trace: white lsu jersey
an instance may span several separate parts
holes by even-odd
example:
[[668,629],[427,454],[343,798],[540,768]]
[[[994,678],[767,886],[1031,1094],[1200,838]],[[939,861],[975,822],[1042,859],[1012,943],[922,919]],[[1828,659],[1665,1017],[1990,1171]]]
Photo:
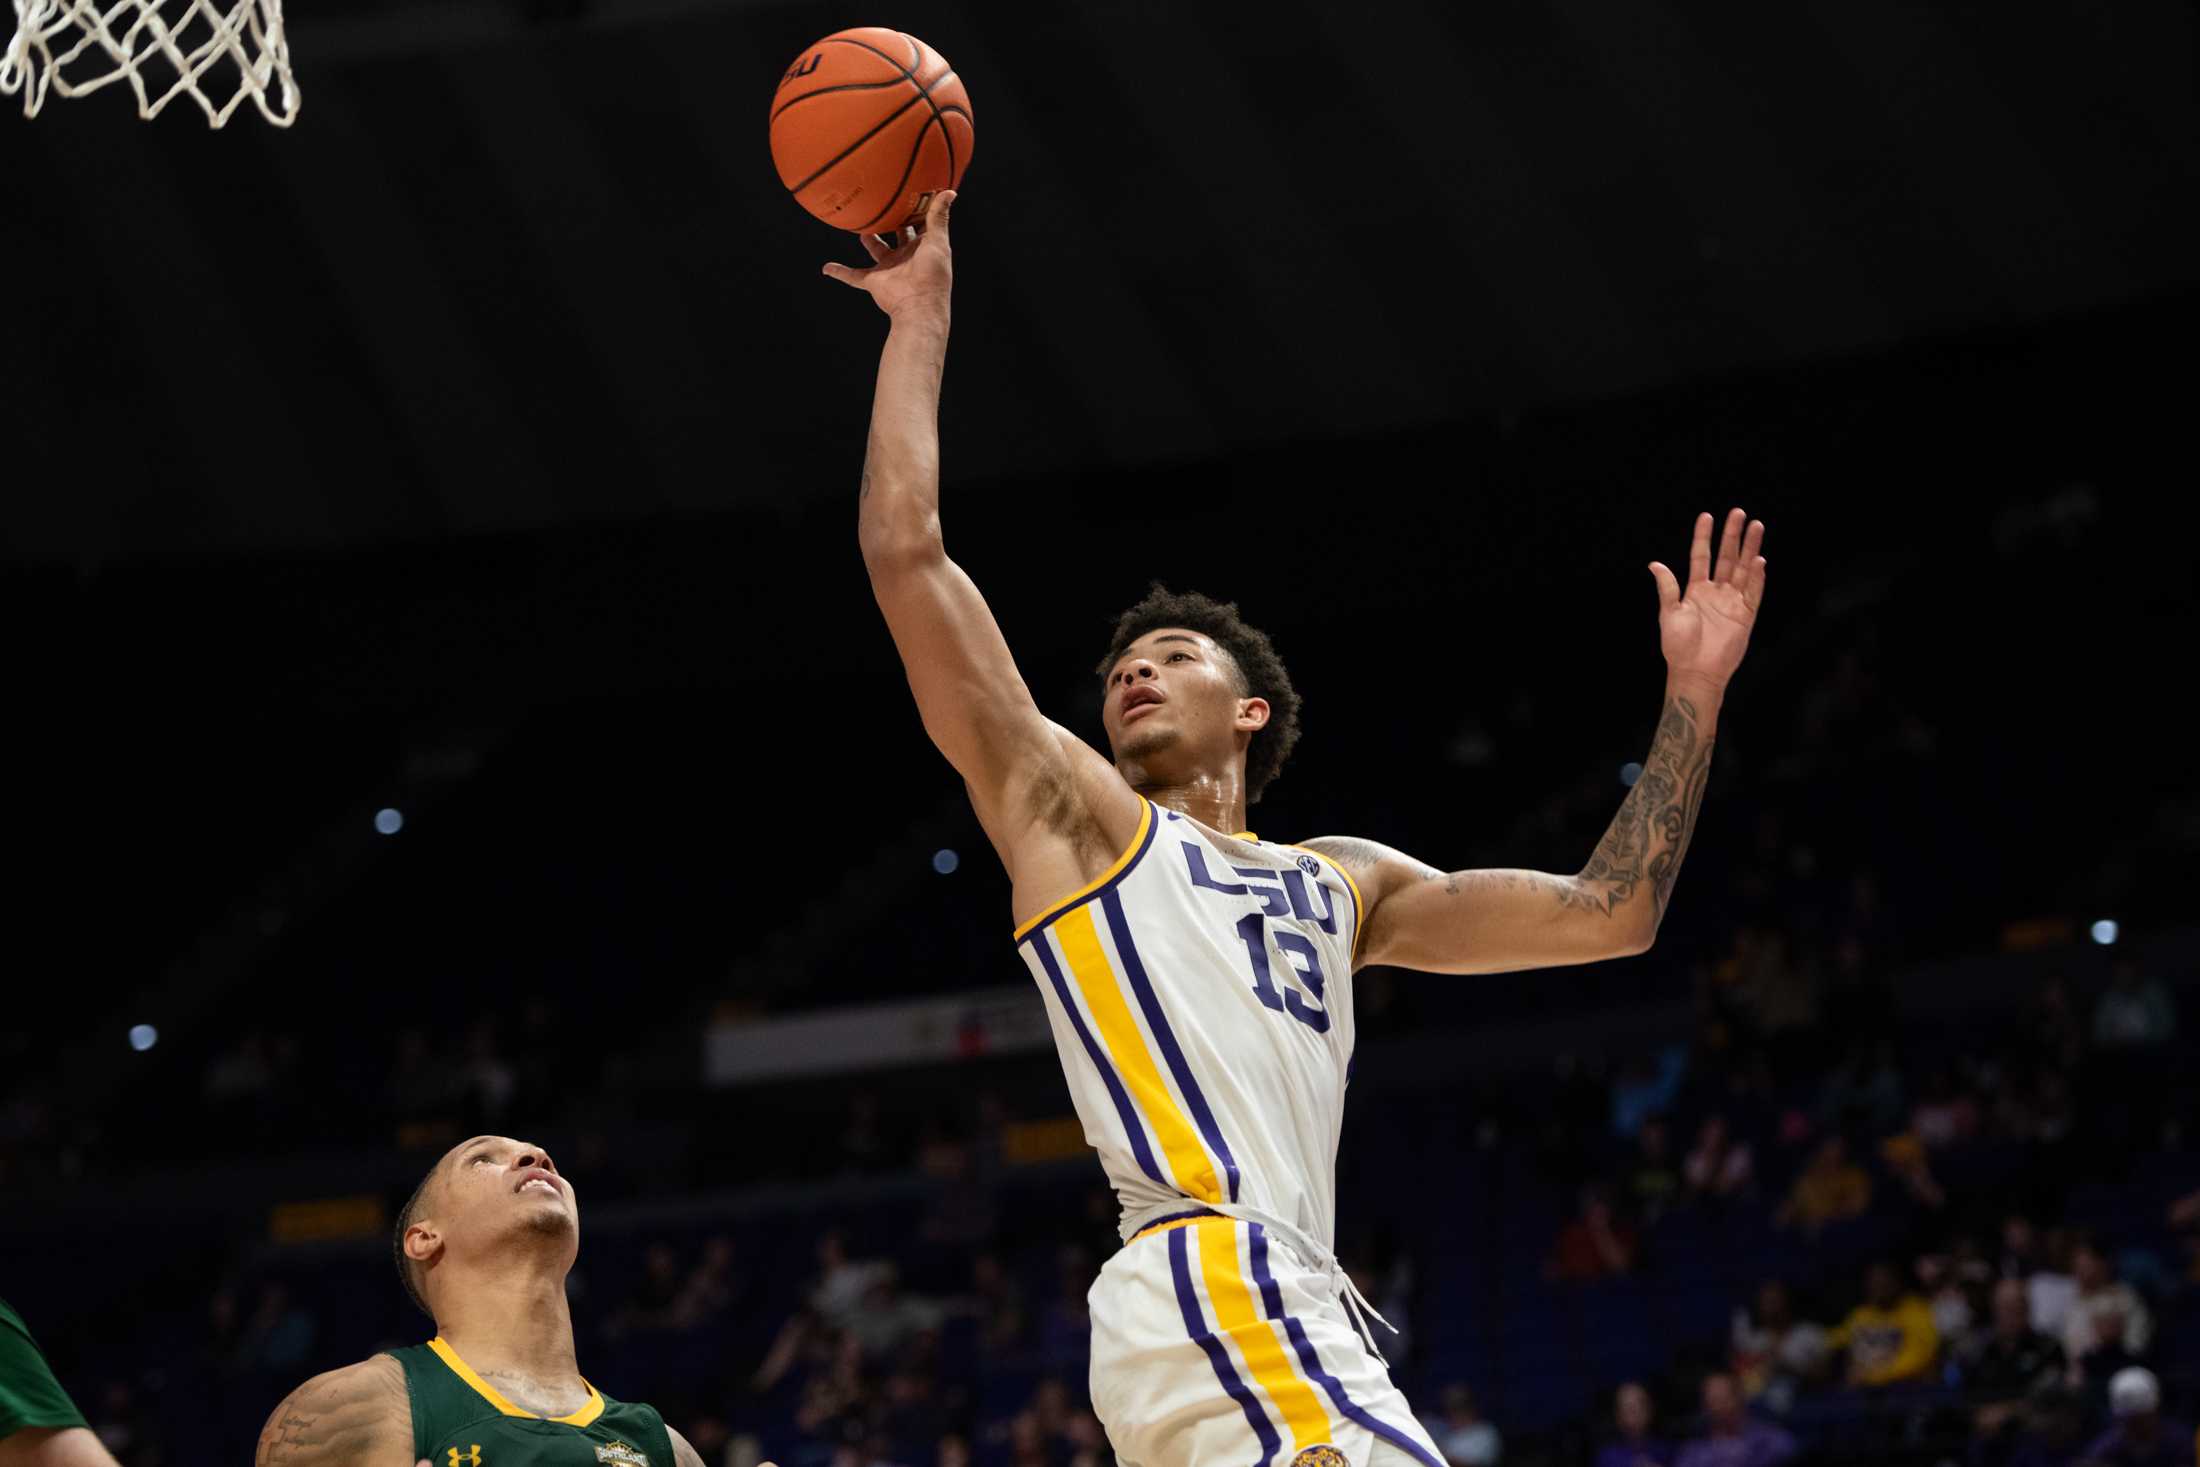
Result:
[[1334,1249],[1335,1163],[1354,1042],[1351,973],[1364,913],[1357,886],[1338,864],[1301,848],[1223,835],[1143,799],[1138,835],[1107,873],[1018,928],[1015,938],[1044,997],[1074,1106],[1120,1200],[1125,1240],[1169,1206],[1241,1205],[1289,1224],[1324,1249]]

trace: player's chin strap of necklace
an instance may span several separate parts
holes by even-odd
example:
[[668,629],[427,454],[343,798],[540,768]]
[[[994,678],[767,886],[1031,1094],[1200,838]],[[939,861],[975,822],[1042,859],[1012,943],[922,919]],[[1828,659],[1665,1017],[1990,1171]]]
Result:
[[[1367,1322],[1370,1318],[1394,1335],[1401,1333],[1365,1297],[1332,1252],[1296,1226],[1258,1208],[1236,1203],[1206,1203],[1199,1206],[1216,1214],[1260,1226],[1281,1239],[1305,1265],[1325,1275],[1345,1305],[1345,1311],[1369,1350],[1387,1366],[1388,1362]],[[1129,1237],[1186,1208],[1182,1198],[1144,1208],[1124,1220],[1124,1236]]]

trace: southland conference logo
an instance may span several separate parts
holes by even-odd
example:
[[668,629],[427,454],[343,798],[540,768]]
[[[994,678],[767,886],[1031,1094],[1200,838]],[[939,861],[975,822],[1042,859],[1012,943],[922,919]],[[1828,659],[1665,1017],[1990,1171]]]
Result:
[[649,1467],[647,1455],[621,1441],[596,1446],[596,1455],[599,1462],[609,1467]]

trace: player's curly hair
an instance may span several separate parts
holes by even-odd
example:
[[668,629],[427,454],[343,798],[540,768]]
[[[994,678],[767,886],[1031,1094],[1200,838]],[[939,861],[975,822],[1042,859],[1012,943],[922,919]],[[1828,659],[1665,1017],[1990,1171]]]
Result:
[[1300,696],[1267,635],[1244,622],[1235,603],[1222,603],[1195,592],[1175,593],[1157,580],[1142,600],[1125,611],[1118,619],[1110,646],[1095,671],[1104,678],[1133,640],[1161,627],[1180,627],[1206,635],[1228,653],[1237,670],[1241,696],[1263,698],[1271,706],[1268,724],[1252,735],[1247,750],[1245,775],[1248,804],[1257,803],[1265,789],[1276,778],[1300,737]]
[[433,1311],[426,1299],[416,1267],[405,1251],[404,1240],[409,1227],[418,1219],[426,1194],[440,1172],[442,1163],[440,1159],[420,1182],[397,1215],[392,1244],[395,1267],[408,1298],[433,1321]]

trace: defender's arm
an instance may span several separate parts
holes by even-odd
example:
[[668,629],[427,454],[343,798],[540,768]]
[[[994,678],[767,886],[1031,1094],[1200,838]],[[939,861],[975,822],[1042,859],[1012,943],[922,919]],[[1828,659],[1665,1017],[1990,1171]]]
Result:
[[872,587],[900,654],[927,733],[968,784],[982,817],[990,819],[1015,809],[1043,782],[1066,790],[1067,750],[1028,692],[990,609],[968,575],[946,554],[940,525],[937,413],[949,331],[952,272],[947,215],[955,195],[948,191],[933,201],[922,230],[908,230],[890,251],[866,235],[862,241],[876,264],[866,271],[829,264],[826,274],[867,291],[892,322],[880,362],[860,494],[858,535]]
[[1718,702],[1715,695],[1669,690],[1664,714],[1643,771],[1586,866],[1573,876],[1504,868],[1443,872],[1374,841],[1329,836],[1304,843],[1353,871],[1368,909],[1360,961],[1447,973],[1497,972],[1591,962],[1645,951],[1654,938],[1696,822],[1708,776]]
[[259,1437],[254,1467],[406,1467],[431,1467],[413,1458],[411,1408],[401,1365],[386,1354],[312,1378],[289,1395],[272,1413]]

